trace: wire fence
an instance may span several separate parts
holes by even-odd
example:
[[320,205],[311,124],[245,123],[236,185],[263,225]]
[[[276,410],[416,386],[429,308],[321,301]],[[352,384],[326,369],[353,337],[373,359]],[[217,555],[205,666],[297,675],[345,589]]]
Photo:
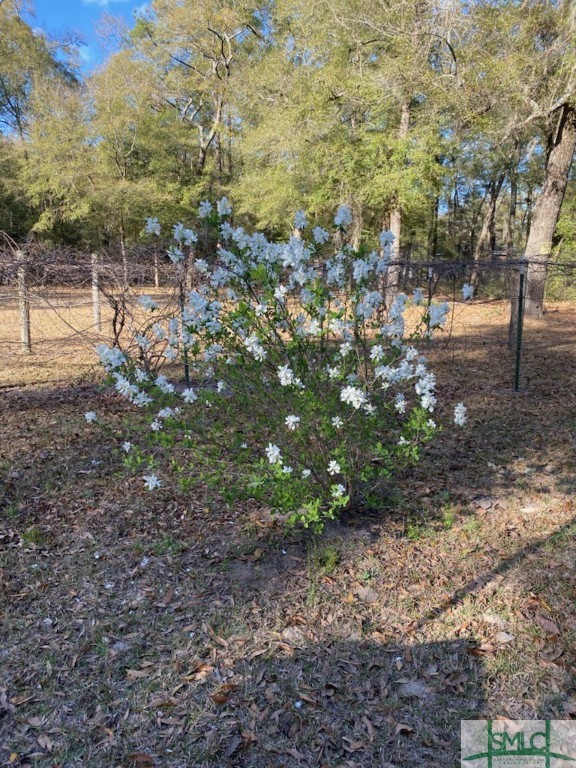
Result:
[[[31,245],[22,250],[0,249],[0,386],[17,386],[22,367],[16,363],[25,359],[28,383],[43,380],[42,370],[50,366],[55,375],[74,365],[80,372],[95,364],[94,347],[100,341],[125,344],[143,320],[137,298],[144,293],[151,295],[166,315],[177,310],[183,282],[186,289],[191,288],[197,277],[192,269],[184,273],[170,262],[161,248],[134,247],[121,256],[115,251],[94,254]],[[546,356],[576,344],[576,262],[548,263],[545,290],[547,312],[543,318],[526,316],[527,281],[532,261],[496,259],[482,262],[401,260],[393,263],[399,290],[409,295],[420,290],[426,303],[446,301],[450,308],[446,328],[429,344],[429,353],[441,361],[473,362],[486,384],[495,388],[533,389],[546,370]],[[474,285],[473,299],[466,299],[462,291],[464,283]]]

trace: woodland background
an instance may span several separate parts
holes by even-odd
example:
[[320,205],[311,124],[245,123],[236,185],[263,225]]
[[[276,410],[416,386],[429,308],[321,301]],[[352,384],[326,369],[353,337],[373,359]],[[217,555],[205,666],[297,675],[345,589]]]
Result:
[[536,260],[527,313],[541,313],[544,269],[550,255],[570,261],[576,242],[576,185],[568,179],[576,142],[575,7],[569,0],[496,0],[492,2],[453,0],[323,0],[312,4],[299,0],[200,0],[195,3],[157,0],[136,18],[133,28],[106,16],[99,31],[108,57],[99,69],[86,77],[80,76],[77,39],[55,40],[24,21],[20,0],[0,0],[0,228],[16,240],[34,239],[91,250],[110,245],[122,251],[142,238],[145,216],[156,215],[164,225],[195,217],[198,201],[227,194],[235,205],[237,222],[280,237],[290,233],[295,210],[303,207],[316,225],[329,222],[338,203],[351,204],[355,215],[353,241],[374,238],[384,226],[395,232],[398,255],[415,259],[441,257],[471,259],[527,257]]

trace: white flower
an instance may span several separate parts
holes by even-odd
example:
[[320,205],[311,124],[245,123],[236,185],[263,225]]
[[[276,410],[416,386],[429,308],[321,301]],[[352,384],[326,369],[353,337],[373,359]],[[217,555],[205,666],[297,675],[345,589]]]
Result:
[[181,249],[180,249],[175,246],[170,246],[167,251],[167,255],[168,255],[172,263],[176,264],[182,262],[185,258],[184,254]]
[[344,485],[340,484],[335,485],[331,486],[331,493],[333,497],[337,499],[342,497],[346,494],[346,489]]
[[318,244],[322,244],[328,241],[329,237],[329,233],[321,227],[317,226],[313,228],[312,233],[314,241]]
[[314,317],[310,322],[307,331],[308,335],[313,336],[318,336],[321,332],[321,325],[319,321]]
[[335,226],[339,227],[346,228],[352,223],[352,211],[350,207],[346,205],[340,205],[335,216],[334,221]]
[[156,432],[161,430],[162,428],[162,422],[157,419],[156,419],[150,424],[152,431]]
[[164,355],[167,361],[170,362],[174,362],[178,357],[178,349],[171,346],[165,349]]
[[389,230],[385,230],[380,233],[379,240],[380,244],[383,250],[387,250],[395,241],[395,237],[393,233]]
[[183,241],[184,225],[180,222],[173,226],[172,230],[174,239],[180,242]]
[[337,379],[341,374],[341,369],[339,366],[329,367],[331,366],[326,366],[326,372],[328,373],[328,377],[331,379]]
[[383,301],[382,295],[377,291],[367,291],[364,295],[363,300],[357,304],[356,311],[357,316],[362,317],[366,320],[371,319],[374,313]]
[[341,417],[340,416],[336,416],[331,419],[332,426],[333,426],[337,429],[343,428],[342,427],[344,423]]
[[182,399],[186,403],[190,405],[198,400],[198,396],[193,388],[189,387],[188,389],[184,389],[180,395]]
[[410,444],[408,440],[403,436],[401,436],[398,441],[397,444],[402,447]]
[[299,426],[300,422],[300,417],[294,415],[290,415],[286,417],[285,422],[286,427],[290,430],[293,431]]
[[286,295],[288,291],[287,287],[283,285],[279,285],[275,288],[274,295],[275,299],[280,302],[284,302]]
[[165,394],[169,394],[174,392],[174,384],[170,383],[165,375],[160,374],[156,377],[155,382],[156,386]]
[[429,308],[430,328],[442,327],[445,325],[449,308],[448,303],[444,302],[439,305],[431,304]]
[[115,387],[118,392],[123,396],[132,399],[138,395],[139,391],[138,387],[130,382],[130,381],[123,376],[115,372],[113,375],[115,379]]
[[217,384],[217,390],[219,394],[223,393],[226,389],[226,383],[223,381],[219,381]]
[[149,295],[141,295],[138,300],[139,304],[145,309],[150,311],[154,310],[158,308],[158,303],[152,299]]
[[248,351],[252,354],[257,361],[261,362],[265,359],[267,354],[266,351],[260,343],[258,337],[254,334],[253,334],[244,340],[244,345]]
[[419,288],[416,288],[413,293],[412,300],[414,304],[418,306],[422,304],[424,301],[424,296],[423,289]]
[[300,230],[306,228],[307,224],[306,214],[302,209],[296,212],[294,219],[294,228]]
[[152,398],[144,392],[139,392],[132,400],[133,404],[139,407],[143,407],[152,403]]
[[357,281],[364,279],[369,275],[371,268],[369,261],[361,259],[356,259],[353,263],[353,279]]
[[153,234],[159,236],[161,231],[160,225],[157,218],[148,217],[146,224],[145,229],[146,234]]
[[404,414],[406,410],[406,401],[404,395],[397,393],[395,399],[395,408],[398,413]]
[[96,422],[98,417],[97,416],[96,412],[92,411],[89,411],[84,414],[84,417],[87,423],[92,423]]
[[432,419],[428,419],[427,422],[427,426],[432,429],[435,429],[436,427],[436,422]]
[[284,474],[288,474],[288,475],[293,473],[293,469],[291,466],[283,465],[282,467],[282,471]]
[[454,409],[454,423],[458,426],[463,427],[467,420],[467,410],[463,403],[464,402],[459,402]]
[[161,482],[157,476],[152,474],[152,475],[143,476],[144,483],[147,490],[155,490],[161,486]]
[[372,348],[370,352],[370,359],[376,363],[378,363],[385,357],[385,353],[384,349],[381,345],[375,344]]
[[266,314],[268,308],[265,302],[260,302],[260,303],[256,305],[254,309],[256,317],[260,317]]
[[341,467],[337,461],[333,460],[331,460],[328,465],[327,470],[328,474],[333,475],[339,474],[341,471]]
[[220,233],[223,240],[230,240],[235,231],[233,227],[227,222],[223,222],[220,227]]
[[231,215],[232,211],[232,208],[226,196],[217,201],[217,211],[220,217],[227,216]]
[[180,409],[174,409],[168,406],[163,408],[159,411],[157,415],[157,419],[165,419],[170,418],[177,415]]
[[267,457],[270,463],[274,464],[282,460],[281,453],[279,447],[271,443],[269,443],[265,451]]
[[195,259],[194,265],[196,269],[202,273],[203,274],[207,274],[209,270],[209,265],[205,260],[201,259]]
[[340,398],[342,402],[348,403],[356,409],[358,409],[367,402],[367,396],[364,391],[357,387],[352,386],[348,386],[343,388],[340,394]]
[[117,348],[111,348],[104,344],[100,344],[96,346],[96,351],[100,360],[106,369],[109,370],[120,367],[126,362],[126,356]]
[[197,242],[198,238],[195,232],[191,229],[188,228],[183,230],[183,241],[186,246],[190,246]]
[[311,470],[306,468],[302,470],[301,475],[303,479],[307,479],[311,474]]
[[199,206],[198,211],[200,218],[206,218],[212,211],[212,206],[208,199],[200,202]]
[[341,345],[340,349],[340,353],[341,357],[345,358],[353,349],[353,345],[349,342],[345,342]]
[[131,442],[127,441],[126,441],[122,443],[122,448],[125,453],[129,453],[131,450],[133,446]]
[[462,291],[463,299],[466,300],[472,299],[474,294],[474,288],[471,284],[467,283],[463,283],[465,284],[462,287]]
[[151,340],[146,337],[145,335],[141,334],[137,334],[134,338],[135,341],[140,348],[144,350],[149,349],[152,344]]
[[288,386],[295,383],[295,376],[292,370],[288,365],[278,366],[278,376],[281,386]]

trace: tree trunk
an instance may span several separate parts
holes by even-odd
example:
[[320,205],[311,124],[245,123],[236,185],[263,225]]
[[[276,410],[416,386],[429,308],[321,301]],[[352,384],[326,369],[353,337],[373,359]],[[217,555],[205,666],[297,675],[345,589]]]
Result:
[[488,203],[483,218],[481,232],[474,249],[473,256],[474,264],[471,277],[471,283],[475,290],[478,284],[479,276],[479,262],[482,256],[488,252],[493,256],[493,234],[495,225],[497,201],[505,178],[505,174],[501,174],[497,179],[490,182],[487,195],[488,199]]
[[510,198],[508,204],[508,211],[504,223],[504,230],[502,233],[502,239],[506,245],[506,258],[511,259],[514,255],[514,231],[516,228],[516,211],[518,204],[518,165],[520,161],[520,148],[518,143],[515,143],[516,150],[513,164],[511,164],[508,176],[510,180]]
[[527,265],[525,312],[528,316],[539,317],[543,315],[544,294],[548,263],[552,247],[552,242],[567,184],[571,165],[576,145],[576,109],[565,104],[561,109],[558,123],[549,137],[547,159],[543,186],[534,208],[525,254]]
[[510,196],[505,232],[506,255],[508,259],[513,258],[514,252],[514,233],[516,222],[517,196],[518,192],[517,166],[511,171],[510,182]]
[[433,201],[432,213],[430,227],[428,235],[428,255],[429,259],[433,260],[436,258],[436,254],[438,243],[438,223],[439,201],[439,195],[436,194]]
[[[385,304],[387,309],[389,309],[395,298],[398,292],[401,268],[399,263],[402,226],[402,213],[400,205],[397,198],[390,213],[390,230],[394,236],[394,240],[391,251],[391,263],[388,270],[387,277],[385,295]],[[407,139],[409,131],[410,113],[410,101],[406,100],[402,106],[398,136],[399,141]]]
[[122,260],[123,274],[123,288],[126,289],[128,285],[128,266],[126,246],[126,237],[123,217],[121,215],[120,224],[120,248]]
[[158,254],[155,251],[154,256],[154,285],[157,290],[160,286],[159,263]]
[[91,279],[93,313],[94,329],[96,333],[101,333],[102,329],[101,316],[101,305],[99,285],[99,270],[98,255],[95,253],[91,253],[91,268],[92,270]]

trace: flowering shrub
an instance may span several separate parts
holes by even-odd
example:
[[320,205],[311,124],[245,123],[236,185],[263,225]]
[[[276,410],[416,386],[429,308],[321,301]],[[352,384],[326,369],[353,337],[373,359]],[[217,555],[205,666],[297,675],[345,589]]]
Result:
[[[132,359],[118,349],[102,346],[97,350],[118,391],[135,405],[146,409],[151,433],[168,449],[179,443],[199,462],[205,462],[239,493],[262,499],[290,522],[319,529],[344,509],[373,503],[397,469],[418,460],[421,447],[438,431],[431,415],[436,405],[435,378],[416,345],[447,321],[448,304],[425,304],[421,290],[410,298],[401,292],[385,312],[382,290],[390,258],[393,235],[382,231],[379,250],[353,249],[344,243],[336,252],[327,252],[333,239],[326,230],[315,226],[309,239],[293,236],[288,242],[272,243],[261,233],[252,234],[230,224],[231,208],[224,197],[214,210],[208,201],[201,202],[199,214],[203,226],[216,229],[220,245],[212,264],[193,256],[196,233],[177,224],[168,254],[176,264],[188,259],[203,277],[201,286],[187,294],[179,315],[169,319],[166,324],[150,323],[148,336],[139,340],[140,359]],[[186,353],[193,386],[183,386],[146,366],[145,351],[162,343],[164,358],[171,362]],[[350,209],[341,205],[334,220],[339,242],[346,242],[346,231],[352,220]],[[147,489],[159,488],[162,479],[153,473],[142,477]],[[299,233],[307,233],[306,216],[299,211],[294,222]],[[158,306],[144,296],[140,304],[153,315]],[[464,406],[459,404],[455,416],[461,426],[466,419]],[[149,219],[148,232],[160,235],[160,223]],[[133,446],[126,441],[122,447],[129,456]]]

